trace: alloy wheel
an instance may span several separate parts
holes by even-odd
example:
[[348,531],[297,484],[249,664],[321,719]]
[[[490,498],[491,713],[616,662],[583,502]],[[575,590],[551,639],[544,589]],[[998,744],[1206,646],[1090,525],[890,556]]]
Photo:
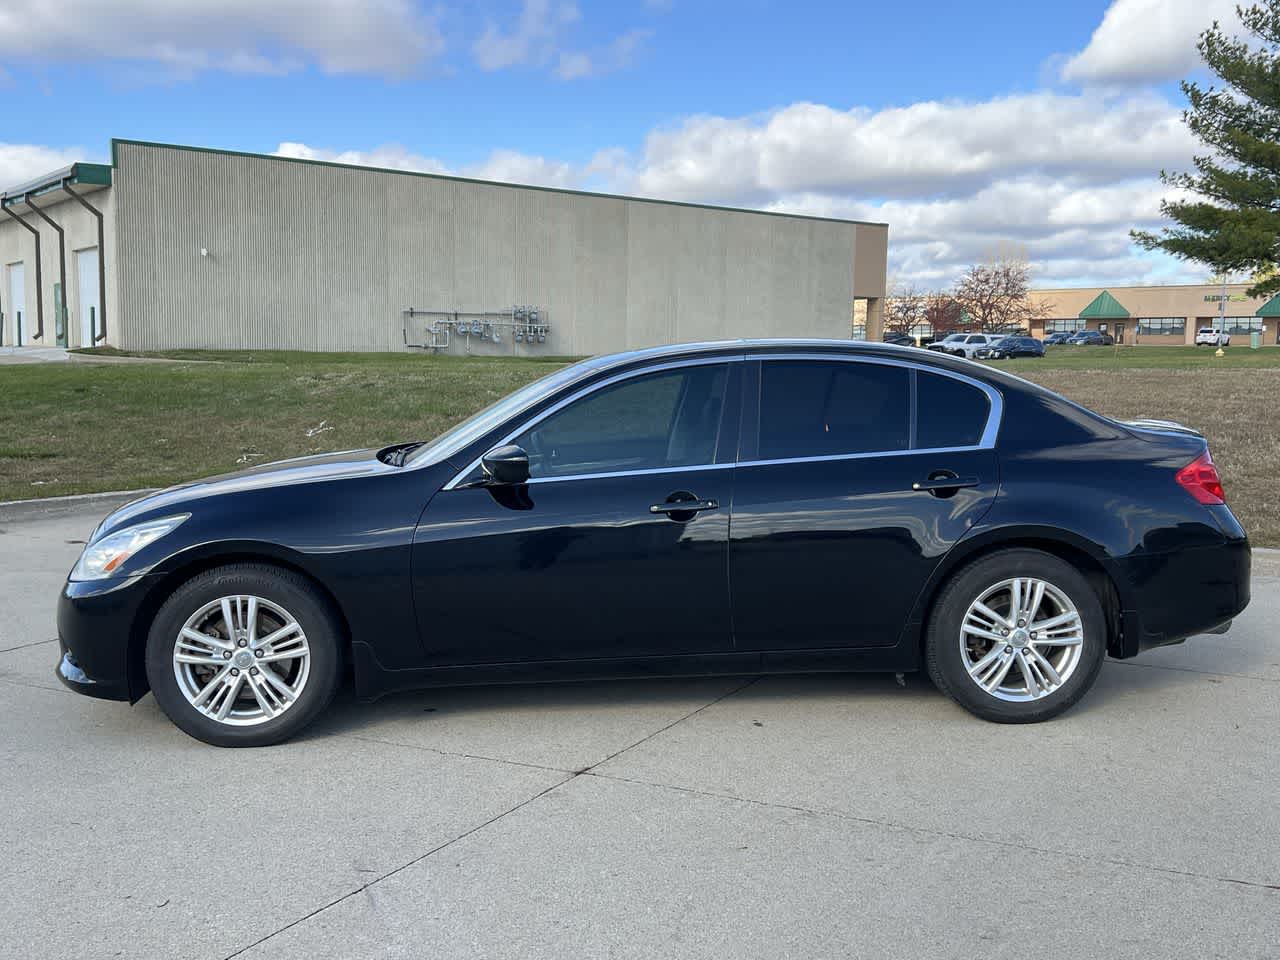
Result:
[[193,708],[209,719],[231,726],[250,726],[273,720],[296,703],[310,676],[311,654],[306,634],[296,618],[280,605],[257,596],[237,595],[221,597],[203,605],[187,619],[173,645],[173,666],[179,689]]
[[1013,702],[1036,701],[1052,695],[1068,681],[1080,663],[1084,640],[1082,619],[1074,603],[1061,589],[1040,578],[1013,578],[1000,581],[984,590],[970,605],[962,621],[959,640],[963,666],[974,683],[993,698]]

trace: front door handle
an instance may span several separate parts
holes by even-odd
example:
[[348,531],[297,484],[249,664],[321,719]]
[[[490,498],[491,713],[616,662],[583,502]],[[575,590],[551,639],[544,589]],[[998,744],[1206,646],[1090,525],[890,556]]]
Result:
[[718,509],[718,501],[711,499],[706,500],[687,500],[654,504],[649,507],[650,514],[665,514],[694,513]]
[[920,491],[933,491],[957,489],[979,485],[982,481],[977,477],[961,477],[953,475],[945,476],[930,476],[928,480],[914,482],[911,490]]

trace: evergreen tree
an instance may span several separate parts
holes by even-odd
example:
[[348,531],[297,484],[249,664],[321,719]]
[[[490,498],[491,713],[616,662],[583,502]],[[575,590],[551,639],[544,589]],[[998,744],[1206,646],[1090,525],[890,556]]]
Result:
[[1132,235],[1138,245],[1207,264],[1220,271],[1244,271],[1255,277],[1249,292],[1259,297],[1280,291],[1280,276],[1273,268],[1280,256],[1280,0],[1268,0],[1236,11],[1251,38],[1229,37],[1217,22],[1200,37],[1197,47],[1205,63],[1222,84],[1205,87],[1190,81],[1181,84],[1189,104],[1183,118],[1192,132],[1211,152],[1194,158],[1195,173],[1160,174],[1164,184],[1196,195],[1190,199],[1164,200],[1160,209],[1177,224],[1156,234],[1135,230]]

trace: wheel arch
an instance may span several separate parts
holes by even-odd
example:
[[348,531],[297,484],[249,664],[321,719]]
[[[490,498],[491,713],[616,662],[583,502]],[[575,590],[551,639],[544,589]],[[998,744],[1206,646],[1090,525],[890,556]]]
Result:
[[937,567],[918,598],[910,622],[917,650],[923,652],[929,620],[938,595],[946,584],[963,567],[985,556],[1009,549],[1025,548],[1039,550],[1061,559],[1080,571],[1093,588],[1106,617],[1108,653],[1114,656],[1122,655],[1121,639],[1123,600],[1122,588],[1109,569],[1106,556],[1098,546],[1068,531],[1052,527],[1018,526],[988,531],[957,543]]
[[127,646],[127,671],[130,702],[136,704],[150,689],[145,670],[146,644],[151,625],[163,604],[181,584],[207,571],[221,567],[247,563],[277,568],[304,578],[318,591],[329,605],[339,624],[344,655],[349,659],[352,633],[349,620],[334,591],[303,566],[299,558],[265,544],[239,543],[185,554],[167,560],[160,569],[152,569],[155,579],[138,608],[130,627]]

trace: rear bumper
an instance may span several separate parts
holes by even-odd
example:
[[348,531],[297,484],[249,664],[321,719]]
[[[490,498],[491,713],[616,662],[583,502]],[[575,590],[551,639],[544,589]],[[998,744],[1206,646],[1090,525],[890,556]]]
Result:
[[57,621],[60,653],[54,673],[64,685],[78,693],[102,699],[136,701],[146,692],[145,676],[139,663],[131,667],[129,649],[132,630],[147,591],[147,576],[137,576],[118,581],[66,582],[58,602]]
[[1132,558],[1118,562],[1119,574],[1128,586],[1122,612],[1122,640],[1117,655],[1123,657],[1133,656],[1143,650],[1175,643],[1197,634],[1222,633],[1250,601],[1251,550],[1247,539],[1229,539],[1220,545],[1200,547]]

